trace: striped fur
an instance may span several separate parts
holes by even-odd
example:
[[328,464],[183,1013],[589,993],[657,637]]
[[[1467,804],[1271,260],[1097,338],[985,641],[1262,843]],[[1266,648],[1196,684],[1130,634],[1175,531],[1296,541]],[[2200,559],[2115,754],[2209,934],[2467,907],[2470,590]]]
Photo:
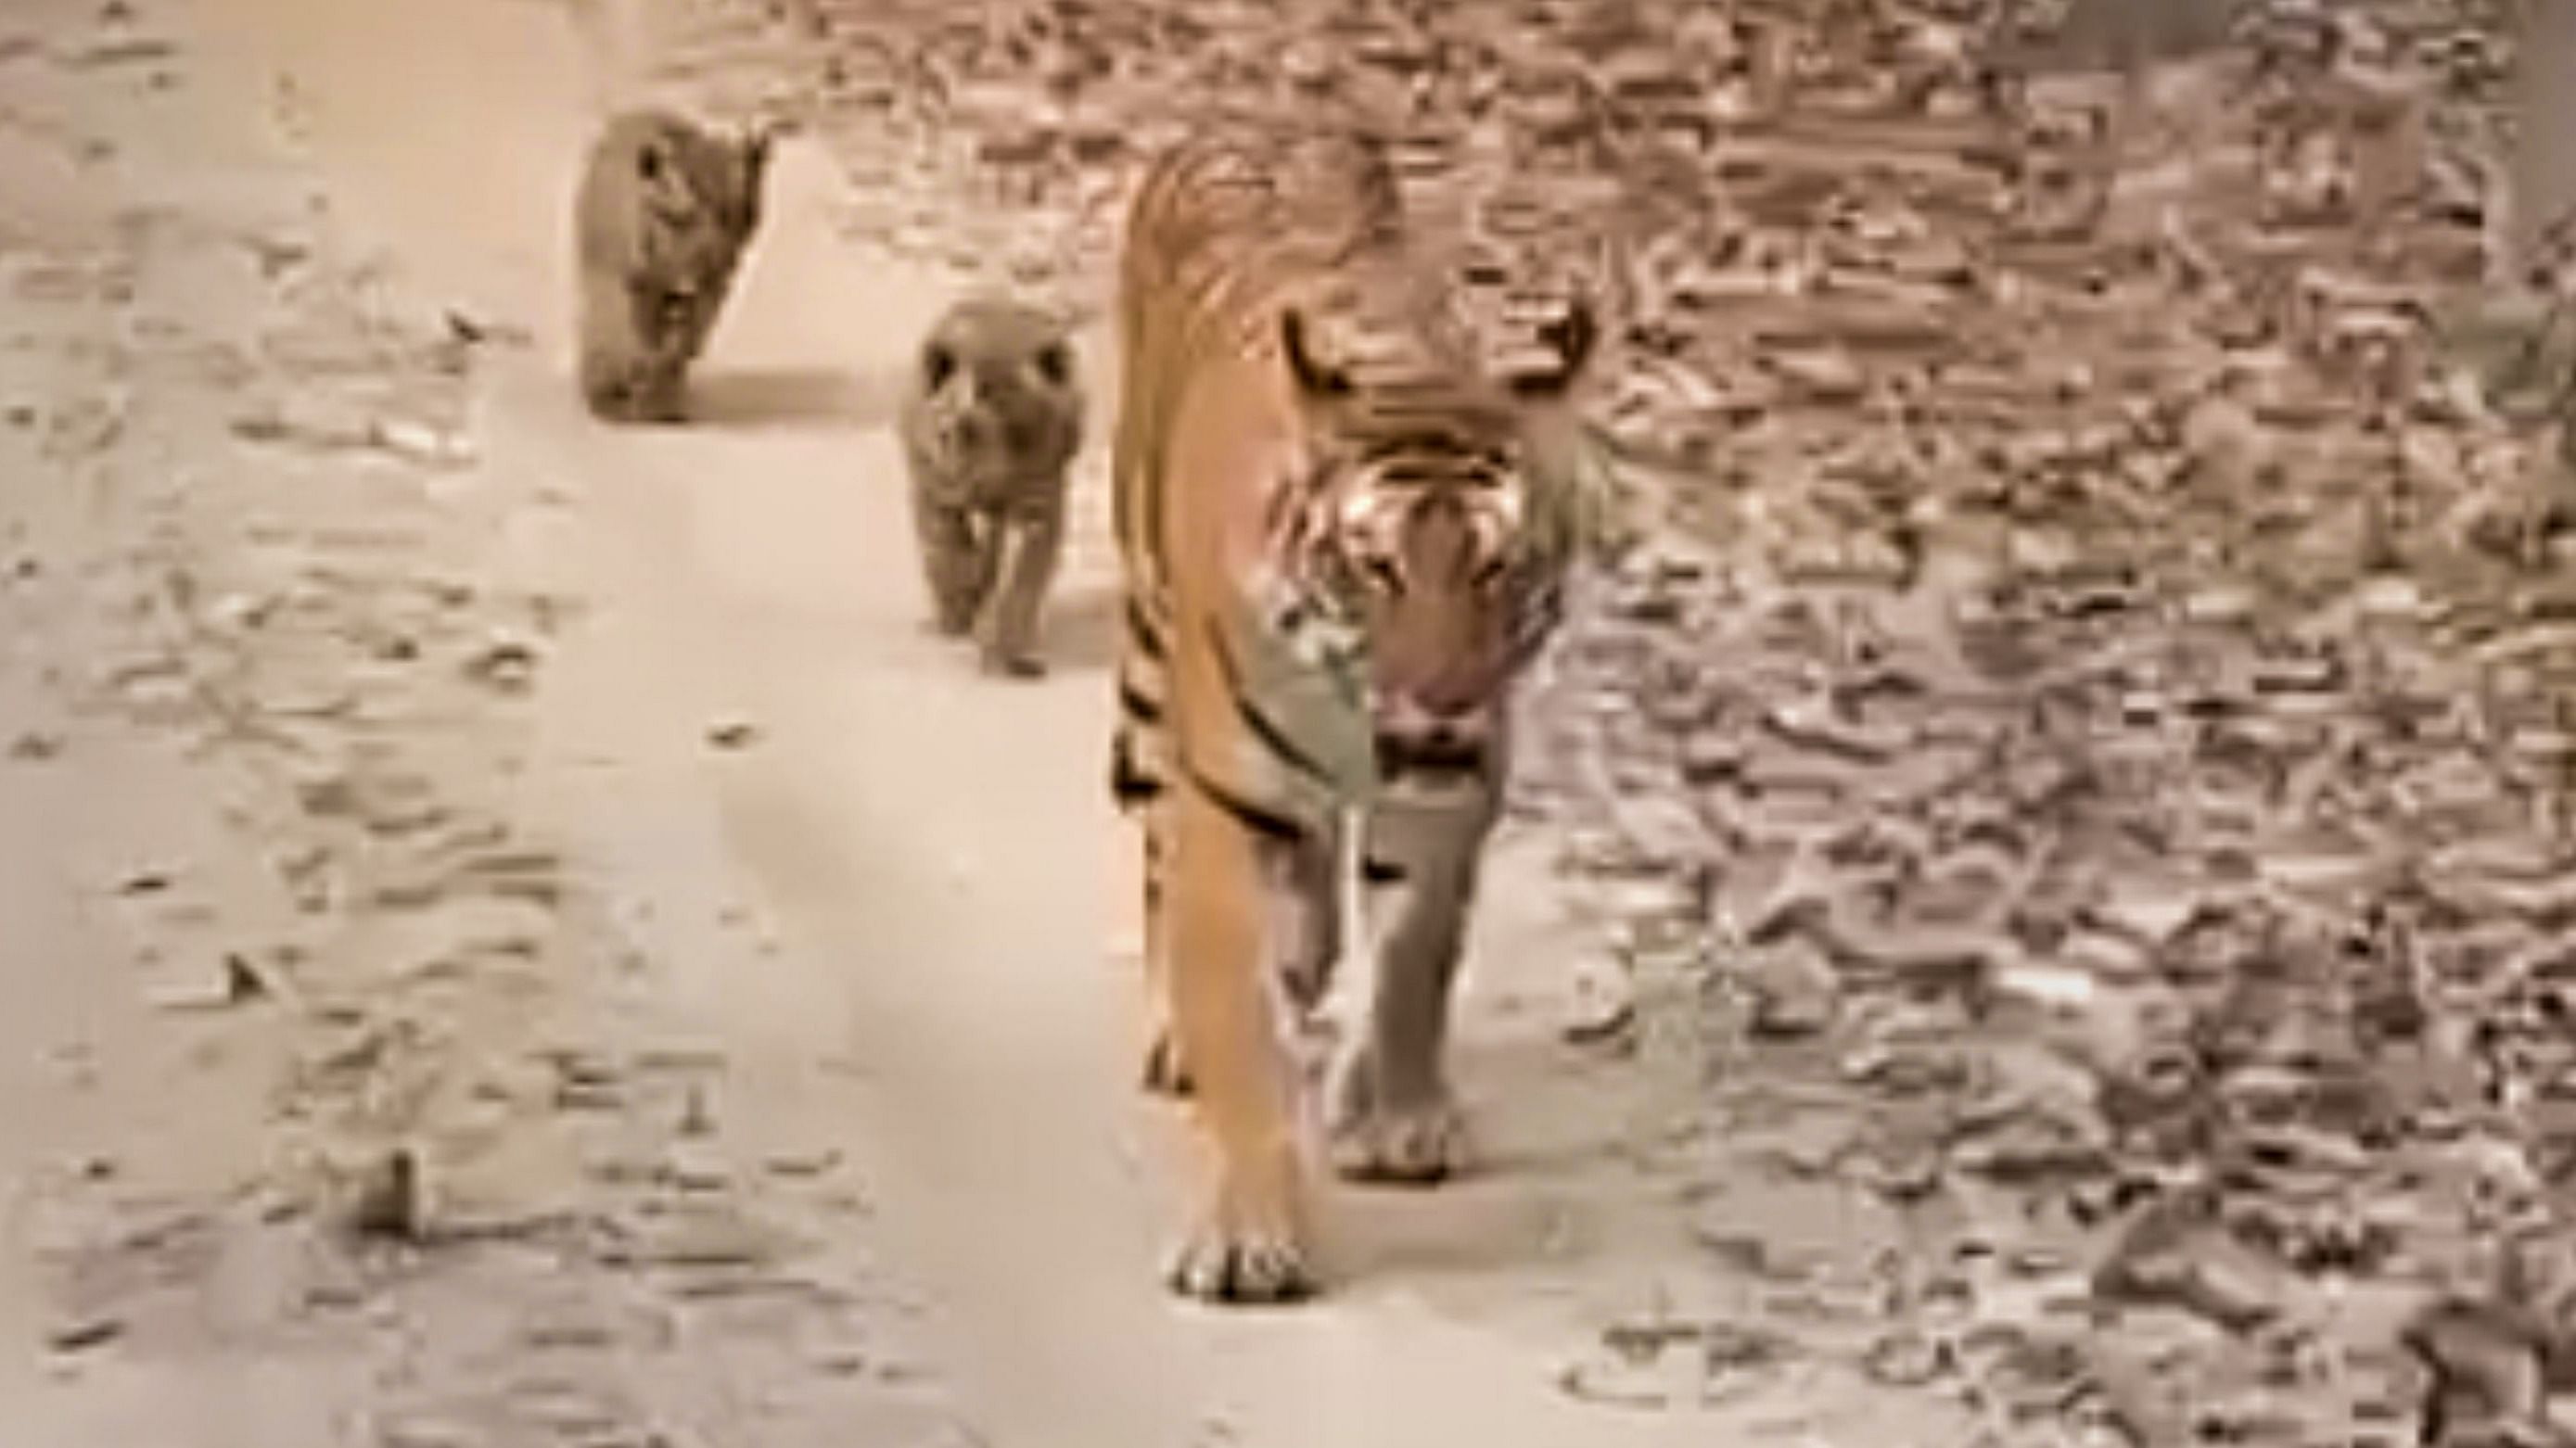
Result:
[[578,373],[584,400],[595,417],[616,422],[678,422],[685,419],[685,377],[707,340],[761,219],[762,188],[773,135],[763,127],[726,135],[671,111],[649,108],[618,113],[602,128],[589,149],[575,199],[574,236],[578,294]]
[[1325,989],[1338,941],[1345,819],[1358,819],[1369,877],[1404,884],[1378,975],[1371,1025],[1341,1064],[1333,1121],[1335,1164],[1354,1178],[1435,1181],[1457,1162],[1460,1134],[1438,1066],[1448,989],[1505,763],[1506,687],[1557,621],[1561,580],[1580,540],[1580,431],[1561,402],[1592,346],[1590,314],[1576,311],[1553,337],[1563,365],[1541,376],[1487,377],[1445,318],[1437,276],[1409,246],[1394,177],[1374,144],[1344,135],[1255,140],[1221,133],[1184,144],[1152,165],[1131,203],[1121,262],[1122,404],[1113,441],[1115,523],[1126,591],[1110,789],[1144,828],[1148,976],[1163,1022],[1147,1067],[1153,1084],[1193,1092],[1217,1165],[1199,1227],[1173,1266],[1178,1289],[1218,1300],[1290,1297],[1310,1287],[1293,1123],[1299,1091],[1277,1041]]

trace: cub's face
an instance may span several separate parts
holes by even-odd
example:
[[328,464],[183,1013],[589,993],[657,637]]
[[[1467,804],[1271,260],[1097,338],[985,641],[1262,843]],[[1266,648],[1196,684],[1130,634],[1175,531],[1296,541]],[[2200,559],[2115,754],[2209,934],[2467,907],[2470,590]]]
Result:
[[645,220],[641,280],[649,285],[653,314],[644,319],[649,331],[686,331],[702,309],[712,308],[724,292],[743,249],[758,224],[771,134],[764,128],[729,137],[692,128],[669,127],[644,137],[634,152],[634,178]]
[[928,441],[953,470],[974,477],[1051,472],[1061,467],[1076,445],[1082,400],[1072,348],[1061,324],[1032,308],[979,298],[954,307],[927,336],[918,354],[915,384]]

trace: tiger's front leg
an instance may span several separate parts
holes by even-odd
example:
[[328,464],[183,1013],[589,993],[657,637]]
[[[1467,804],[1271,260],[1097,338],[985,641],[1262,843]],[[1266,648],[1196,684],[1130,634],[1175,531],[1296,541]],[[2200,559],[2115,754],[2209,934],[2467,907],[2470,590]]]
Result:
[[1393,916],[1383,931],[1367,1021],[1340,1061],[1333,1092],[1332,1149],[1335,1172],[1352,1181],[1430,1185],[1463,1168],[1467,1151],[1463,1120],[1448,1084],[1443,1061],[1454,981],[1465,942],[1483,848],[1497,812],[1498,785],[1492,779],[1466,798],[1428,804],[1398,799],[1381,802],[1369,818],[1366,852],[1374,915],[1383,897],[1392,897]]
[[686,374],[691,355],[686,344],[697,306],[693,296],[650,279],[630,281],[630,304],[639,351],[632,373],[630,402],[635,419],[674,425],[687,421]]
[[1057,494],[1002,513],[992,524],[998,550],[1003,550],[995,601],[983,645],[983,665],[987,672],[1011,677],[1036,678],[1045,672],[1036,645],[1040,610],[1060,560],[1063,541],[1063,500]]
[[915,525],[925,581],[932,601],[931,627],[942,636],[962,636],[970,631],[990,589],[995,568],[998,532],[966,507],[953,506],[934,496],[917,483],[912,496]]
[[[1342,948],[1339,833],[1326,831],[1304,836],[1294,842],[1264,841],[1260,851],[1273,881],[1269,891],[1278,933],[1269,952],[1294,1029],[1310,1028],[1331,986]],[[1148,984],[1154,1013],[1142,1076],[1146,1089],[1157,1094],[1185,1098],[1192,1090],[1171,1025],[1167,997],[1154,951],[1148,950]],[[1157,917],[1162,855],[1149,825],[1146,846],[1146,915],[1149,931]]]
[[1158,903],[1165,920],[1148,931],[1149,947],[1168,952],[1161,965],[1180,1056],[1186,1062],[1199,1140],[1208,1162],[1196,1221],[1169,1268],[1174,1290],[1205,1301],[1270,1302],[1304,1297],[1314,1289],[1295,1107],[1300,1083],[1281,1039],[1272,969],[1274,905],[1262,855],[1265,842],[1249,823],[1194,784],[1183,784],[1169,797],[1171,857]]

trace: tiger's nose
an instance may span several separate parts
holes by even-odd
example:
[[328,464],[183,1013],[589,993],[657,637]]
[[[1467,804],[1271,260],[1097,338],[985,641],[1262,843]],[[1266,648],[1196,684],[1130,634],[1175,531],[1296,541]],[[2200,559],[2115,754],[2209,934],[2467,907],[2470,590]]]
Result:
[[1378,731],[1384,752],[1409,762],[1440,767],[1471,767],[1481,760],[1492,742],[1494,730],[1492,712],[1478,703],[1455,703],[1443,700],[1426,701],[1413,695],[1396,695],[1383,700],[1378,711]]

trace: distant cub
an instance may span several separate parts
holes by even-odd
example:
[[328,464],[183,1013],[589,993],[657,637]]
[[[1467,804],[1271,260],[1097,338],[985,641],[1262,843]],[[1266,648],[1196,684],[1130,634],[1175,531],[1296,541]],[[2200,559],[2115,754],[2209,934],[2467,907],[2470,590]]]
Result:
[[949,308],[924,340],[902,403],[900,428],[910,470],[912,503],[936,630],[962,636],[981,623],[981,656],[987,672],[1033,678],[1045,670],[1036,648],[1038,614],[1062,550],[1068,466],[1080,443],[1084,401],[1065,324],[1036,308],[992,297],[971,297]]
[[678,422],[684,419],[683,377],[705,342],[760,216],[760,196],[771,137],[765,128],[725,137],[662,109],[625,111],[611,119],[590,150],[576,200],[575,230],[579,289],[580,382],[586,402],[595,416],[614,421]]

